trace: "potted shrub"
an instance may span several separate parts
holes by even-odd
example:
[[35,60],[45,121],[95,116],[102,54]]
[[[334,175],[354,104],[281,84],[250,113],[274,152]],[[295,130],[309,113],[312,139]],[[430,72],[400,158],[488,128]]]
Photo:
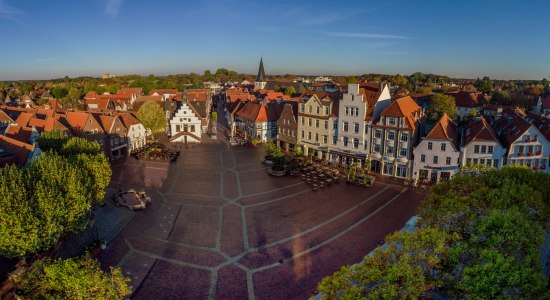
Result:
[[523,156],[523,152],[518,152],[518,156]]

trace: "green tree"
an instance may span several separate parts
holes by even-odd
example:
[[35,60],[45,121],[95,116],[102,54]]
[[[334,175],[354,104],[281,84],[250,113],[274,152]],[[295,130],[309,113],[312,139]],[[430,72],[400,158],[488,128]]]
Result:
[[475,85],[478,91],[483,92],[481,93],[489,94],[492,92],[493,88],[493,83],[491,79],[489,77],[485,76],[482,80],[477,80]]
[[508,93],[508,92],[500,90],[498,90],[494,92],[491,98],[491,102],[496,104],[503,105],[510,105],[512,104],[512,100],[511,97]]
[[59,99],[63,98],[68,95],[68,93],[67,89],[63,88],[59,88],[57,87],[52,89],[51,93],[55,98]]
[[431,94],[433,93],[432,88],[425,86],[421,86],[417,88],[417,93],[424,94]]
[[360,264],[344,267],[333,275],[322,280],[317,289],[321,292],[323,297],[329,299],[415,299],[424,298],[428,292],[441,285],[443,281],[438,270],[442,270],[445,257],[453,238],[443,230],[432,228],[424,228],[414,232],[397,232],[387,237],[385,247],[376,249],[372,255],[366,257]]
[[37,261],[20,275],[14,277],[18,292],[27,299],[123,299],[131,294],[130,279],[123,276],[120,269],[111,267],[110,272],[106,273],[100,267],[99,262],[87,256],[80,258],[74,258],[52,260],[47,258]]
[[60,130],[52,130],[54,131],[43,132],[37,142],[38,142],[39,147],[42,151],[46,151],[53,150],[57,152],[60,152],[63,146],[68,140],[68,135],[64,132]]
[[94,141],[90,141],[86,139],[77,137],[74,137],[67,140],[62,146],[59,152],[65,155],[74,155],[81,154],[96,155],[101,153],[101,147],[98,142]]
[[37,251],[41,248],[41,223],[37,217],[34,204],[30,199],[31,196],[24,187],[28,184],[23,171],[14,165],[0,168],[0,177],[2,184],[0,184],[0,254],[9,257],[20,257],[24,256],[28,253],[33,253]]
[[407,78],[399,74],[396,74],[392,79],[392,81],[391,81],[394,86],[404,87],[405,86],[409,83],[408,82]]
[[349,76],[346,78],[346,82],[349,83],[356,83],[360,82],[358,80],[355,76]]
[[457,116],[456,104],[455,100],[452,96],[440,94],[433,95],[430,103],[426,111],[426,115],[430,120],[435,121],[439,120],[443,115],[445,113],[452,117]]
[[19,89],[22,93],[27,94],[34,89],[33,85],[29,82],[25,82],[19,86]]
[[280,87],[277,85],[275,85],[273,89],[275,91],[273,92],[277,92],[281,91],[281,87]]
[[285,88],[284,94],[290,96],[294,95],[296,92],[297,91],[293,88],[295,87],[290,86]]
[[149,129],[153,132],[157,132],[161,131],[165,128],[166,124],[165,114],[164,111],[155,101],[149,100],[144,103],[139,109],[137,114],[137,118],[141,121],[145,128]]

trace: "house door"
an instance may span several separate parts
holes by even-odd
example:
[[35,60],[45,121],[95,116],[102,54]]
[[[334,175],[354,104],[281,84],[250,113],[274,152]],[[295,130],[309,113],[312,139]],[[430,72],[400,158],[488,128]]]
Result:
[[428,170],[421,169],[419,172],[419,179],[422,180],[427,180],[428,178]]
[[380,173],[380,163],[381,165],[380,161],[374,160],[371,163],[371,171],[378,173]]
[[431,179],[430,179],[433,183],[437,182],[438,176],[438,171],[432,170],[431,175]]

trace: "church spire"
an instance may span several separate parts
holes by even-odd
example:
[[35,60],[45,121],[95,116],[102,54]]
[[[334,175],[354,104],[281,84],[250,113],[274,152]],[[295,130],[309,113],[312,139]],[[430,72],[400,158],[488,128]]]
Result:
[[260,61],[259,69],[258,74],[256,80],[258,82],[266,82],[265,71],[264,72],[263,60],[263,56]]

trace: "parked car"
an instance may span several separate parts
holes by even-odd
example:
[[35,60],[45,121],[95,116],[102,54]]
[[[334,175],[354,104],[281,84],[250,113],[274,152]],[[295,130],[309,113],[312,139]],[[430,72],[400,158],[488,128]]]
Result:
[[112,198],[116,205],[128,207],[129,209],[134,210],[145,209],[147,205],[151,202],[151,198],[148,196],[146,194],[143,190],[138,192],[133,189],[124,192],[120,191],[120,192],[112,196]]

